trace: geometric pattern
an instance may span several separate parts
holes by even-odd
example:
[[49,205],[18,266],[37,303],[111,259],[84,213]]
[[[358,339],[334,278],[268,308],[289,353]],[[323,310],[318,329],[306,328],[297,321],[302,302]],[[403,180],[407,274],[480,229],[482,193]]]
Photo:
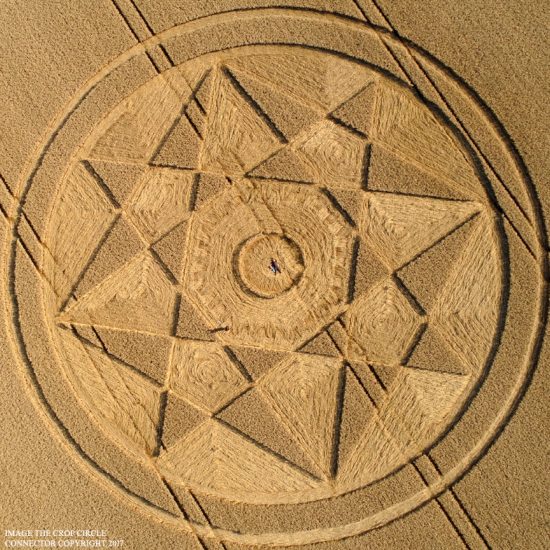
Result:
[[388,364],[399,364],[407,350],[421,323],[421,317],[414,309],[410,302],[393,281],[387,280],[376,285],[367,292],[356,299],[345,314],[345,320],[349,335],[353,343],[349,350],[350,356],[357,359],[363,359],[369,362]]
[[[179,529],[189,546],[209,548],[315,544],[339,547],[358,543],[336,541],[374,529],[368,541],[378,540],[382,526],[429,502],[429,506],[407,518],[444,516],[450,540],[456,534],[467,547],[491,546],[468,512],[467,493],[454,485],[488,449],[516,411],[536,367],[546,312],[545,239],[539,206],[528,172],[505,129],[469,86],[425,51],[400,38],[377,3],[340,0],[329,7],[296,12],[282,6],[215,15],[215,4],[164,15],[150,24],[134,2],[116,3],[139,44],[105,66],[84,84],[44,138],[20,182],[5,183],[1,211],[13,228],[9,274],[13,330],[27,383],[36,390],[37,403],[72,453],[111,491],[131,496],[141,511]],[[188,220],[228,185],[224,173],[195,171],[208,124],[206,109],[218,67],[235,77],[234,84],[260,117],[266,114],[282,147],[241,178],[270,183],[302,183],[318,189],[353,231],[349,291],[343,313],[326,323],[294,351],[224,343],[220,339],[230,326],[207,327],[177,280],[186,260],[177,242],[186,243],[188,218],[151,242],[130,210],[140,175],[152,168],[193,173]],[[224,462],[206,482],[180,481],[157,468],[183,438],[195,449],[193,432],[204,422],[216,433],[228,434],[204,420],[208,415],[169,389],[172,347],[178,339],[219,343],[251,385],[216,413],[216,421],[243,440],[318,479],[315,488],[275,494],[237,493],[247,478],[240,455],[212,452]],[[342,357],[333,477],[325,481],[285,427],[258,388],[261,377],[294,355]],[[401,265],[391,264],[392,251],[368,242],[360,227],[364,200],[356,200],[357,142],[364,143],[360,196],[416,197],[478,203],[480,211]],[[173,322],[167,335],[144,328],[118,328],[127,318],[103,316],[100,325],[64,322],[59,332],[53,321],[132,259],[143,244],[173,288]],[[382,285],[394,285],[421,321],[398,365],[366,362],[349,334],[347,308]],[[295,259],[295,247],[284,247],[285,238],[258,239],[242,264],[267,263],[269,271],[247,270],[249,287],[267,280],[270,293],[300,275],[302,265],[296,261],[280,272],[270,261],[284,254]],[[358,140],[342,140],[341,152],[349,161],[339,172],[330,169],[332,155],[321,155],[311,164],[297,146],[309,126],[331,128],[325,119],[349,130]],[[390,405],[396,411],[403,410],[394,394],[411,406],[413,424],[433,423],[433,436],[407,437],[409,417],[371,421]],[[93,127],[117,95],[130,93],[153,73],[163,74]],[[172,17],[210,15],[213,17],[174,27],[149,41],[155,27],[168,28]],[[232,501],[205,487],[218,478],[234,479]],[[348,462],[362,440],[370,460],[349,476]],[[468,385],[441,384],[433,373],[468,377]],[[497,332],[491,335],[494,290],[501,293]],[[475,261],[486,279],[471,279],[470,261]],[[495,281],[492,266],[496,250],[501,274]],[[475,308],[487,296],[488,317]],[[358,478],[379,480],[352,490]],[[428,375],[425,386],[405,374]],[[451,408],[443,409],[421,406],[434,400]],[[331,183],[318,183],[317,164]],[[395,462],[402,465],[385,477],[385,468]],[[444,398],[424,389],[444,387]],[[472,176],[471,158],[481,181]],[[134,326],[144,319],[132,312]],[[339,145],[326,134],[331,150]],[[243,46],[258,39],[266,45]],[[193,101],[187,85],[198,91]],[[362,438],[366,425],[372,437]],[[65,186],[76,175],[80,182]]]
[[[240,500],[267,498],[307,500],[314,494],[335,495],[377,480],[402,465],[437,437],[459,409],[482,369],[496,324],[500,284],[489,219],[485,212],[473,167],[438,118],[410,94],[372,70],[315,51],[290,56],[285,53],[230,55],[222,61],[172,68],[172,79],[154,79],[116,108],[65,180],[64,200],[54,212],[56,283],[61,296],[57,305],[60,341],[72,366],[69,374],[89,411],[120,444],[149,458],[170,483]],[[176,87],[177,76],[186,83]]]
[[[383,526],[429,502],[413,519],[430,509],[469,547],[491,546],[461,500],[466,494],[454,484],[480,459],[514,414],[536,368],[547,309],[545,272],[548,266],[540,207],[527,170],[506,130],[466,83],[422,49],[401,40],[377,3],[342,0],[322,9],[295,11],[282,6],[216,14],[215,2],[198,10],[210,17],[174,27],[157,36],[135,2],[117,3],[128,27],[140,42],[87,81],[52,125],[16,188],[3,181],[2,212],[12,230],[8,268],[13,334],[25,379],[53,430],[90,473],[114,493],[124,494],[144,513],[181,531],[186,546],[211,549],[308,545],[357,546],[353,536],[363,534],[375,545]],[[280,186],[309,186],[350,228],[352,242],[348,293],[341,311],[294,347],[223,343],[230,326],[209,324],[184,291],[180,278],[187,259],[187,230],[193,217],[236,182]],[[302,433],[307,414],[294,424],[261,391],[262,379],[291,363],[301,371],[314,359],[338,361],[337,419],[324,412],[334,429],[329,477],[318,465],[327,454],[319,424],[312,423],[306,440]],[[185,399],[174,392],[172,352],[178,343],[216,343],[247,383],[214,413],[204,407],[197,389]],[[248,290],[262,284],[265,296],[288,288],[304,271],[294,246],[278,234],[253,240],[250,252],[240,259]],[[208,169],[199,162],[212,113],[210,102],[217,85],[217,97],[226,98],[244,118],[233,115],[238,139],[251,145],[277,143],[273,151],[248,170],[248,161],[257,153],[225,139],[225,153],[210,147],[215,161]],[[378,356],[385,349],[350,334],[350,326],[363,327],[393,343],[391,358]],[[384,310],[352,322],[349,312],[360,299]],[[154,70],[159,74],[126,99],[97,124],[116,96],[140,85]],[[439,214],[443,211],[474,207],[461,224]],[[424,214],[432,226],[452,221],[437,240],[422,224]],[[400,217],[391,216],[400,203],[409,227],[403,235]],[[157,181],[158,197],[144,191],[147,181]],[[376,225],[361,214],[375,205]],[[413,324],[417,328],[403,351],[404,335]],[[405,214],[413,203],[421,207],[419,216]],[[220,70],[241,96],[218,79]],[[339,157],[347,160],[336,170],[333,161]],[[299,405],[308,409],[310,390]],[[251,128],[259,129],[258,137],[247,139]],[[500,294],[498,316],[493,298]],[[392,341],[375,321],[392,333]],[[189,18],[201,16],[190,7]],[[401,243],[410,247],[403,257]],[[250,269],[257,261],[264,269]]]
[[247,386],[247,381],[236,367],[220,345],[216,343],[201,343],[190,341],[176,341],[173,350],[170,386],[176,394],[194,404],[211,412],[215,412],[239,393]]
[[[227,329],[218,336],[225,343],[237,345],[264,345],[290,351],[306,338],[314,335],[320,327],[340,312],[347,298],[351,252],[353,241],[350,228],[336,211],[331,210],[328,200],[316,190],[309,187],[273,187],[266,183],[241,185],[237,180],[231,188],[201,208],[190,222],[186,261],[182,281],[184,291],[210,327],[222,326]],[[318,239],[310,239],[316,233]]]

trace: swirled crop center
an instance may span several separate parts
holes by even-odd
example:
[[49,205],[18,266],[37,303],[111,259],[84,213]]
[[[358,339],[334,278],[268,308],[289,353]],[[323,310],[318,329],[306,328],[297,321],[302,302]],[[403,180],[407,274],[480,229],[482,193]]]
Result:
[[161,74],[122,102],[94,131],[68,171],[52,211],[49,230],[53,258],[48,277],[58,297],[51,319],[65,358],[65,371],[88,413],[120,447],[151,460],[169,482],[244,501],[297,502],[336,495],[359,488],[392,472],[436,439],[463,404],[486,363],[497,321],[500,281],[493,226],[476,173],[467,155],[444,123],[405,89],[376,72],[336,56],[298,48],[258,47],[192,61]]

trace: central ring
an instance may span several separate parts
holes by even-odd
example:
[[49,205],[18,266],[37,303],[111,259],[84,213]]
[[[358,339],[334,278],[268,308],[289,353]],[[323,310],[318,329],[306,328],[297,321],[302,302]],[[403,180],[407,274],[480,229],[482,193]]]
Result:
[[267,299],[273,298],[287,291],[298,283],[302,276],[304,269],[303,255],[298,245],[288,237],[282,234],[271,233],[267,234],[256,234],[248,239],[237,249],[235,257],[235,274],[241,286],[247,292],[259,297]]

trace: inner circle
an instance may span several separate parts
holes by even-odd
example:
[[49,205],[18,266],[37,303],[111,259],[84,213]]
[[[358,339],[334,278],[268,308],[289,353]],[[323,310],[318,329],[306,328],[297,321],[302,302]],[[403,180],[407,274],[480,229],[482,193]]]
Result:
[[245,241],[239,248],[236,259],[236,274],[244,289],[256,296],[263,298],[273,298],[287,291],[298,283],[304,271],[303,256],[299,247],[293,240],[282,234],[270,233],[268,234],[257,234]]

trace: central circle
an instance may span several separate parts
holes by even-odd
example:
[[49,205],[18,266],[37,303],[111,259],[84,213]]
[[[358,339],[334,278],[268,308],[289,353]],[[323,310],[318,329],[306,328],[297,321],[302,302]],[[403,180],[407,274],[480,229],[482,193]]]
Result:
[[237,252],[236,259],[236,273],[245,290],[257,296],[264,298],[273,298],[285,292],[297,284],[303,273],[304,267],[302,254],[297,244],[285,235],[272,233],[255,235],[244,242]]

